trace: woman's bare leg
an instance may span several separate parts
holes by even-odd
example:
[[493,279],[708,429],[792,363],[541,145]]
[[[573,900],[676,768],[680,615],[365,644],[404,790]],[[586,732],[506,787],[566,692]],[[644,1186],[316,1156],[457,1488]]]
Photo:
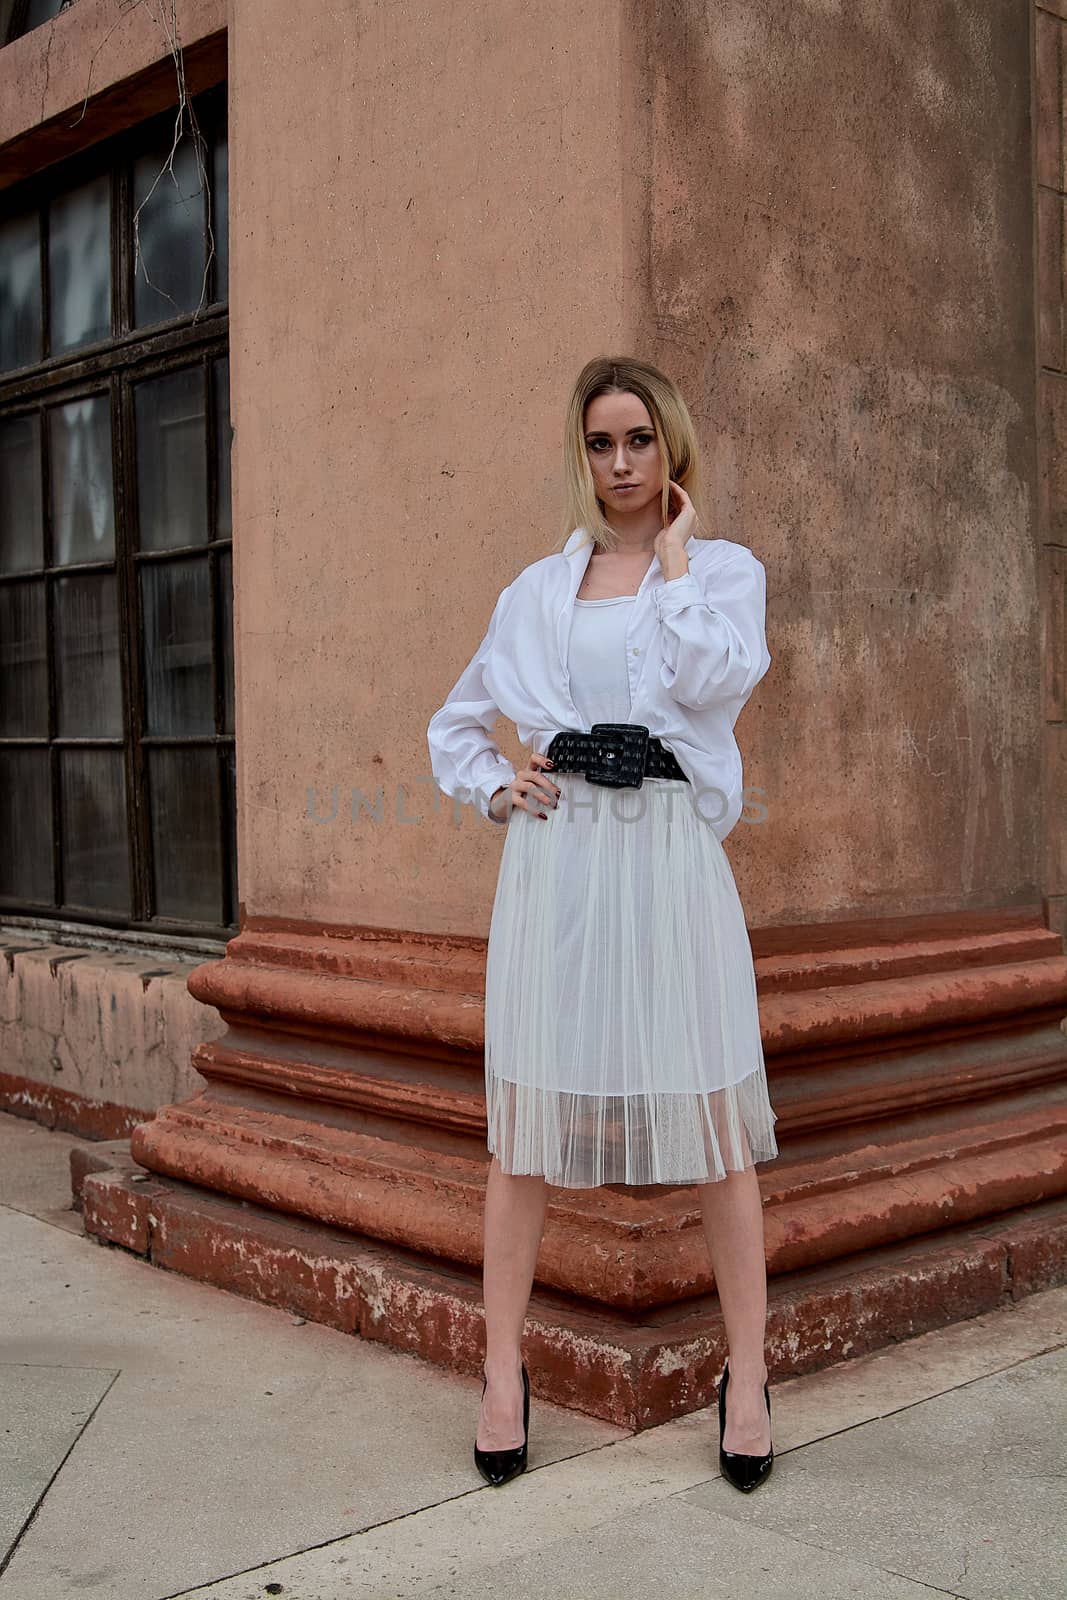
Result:
[[771,1447],[770,1429],[763,1388],[768,1376],[764,1355],[767,1309],[766,1265],[761,1194],[754,1167],[728,1172],[724,1179],[698,1184],[703,1226],[726,1326],[730,1378],[727,1394],[727,1417],[723,1445],[726,1450],[755,1455],[766,1455]]
[[547,1209],[548,1186],[544,1177],[504,1174],[493,1155],[487,1182],[484,1218],[483,1292],[486,1332],[485,1374],[487,1382],[475,1441],[481,1450],[514,1449],[523,1443],[522,1336]]

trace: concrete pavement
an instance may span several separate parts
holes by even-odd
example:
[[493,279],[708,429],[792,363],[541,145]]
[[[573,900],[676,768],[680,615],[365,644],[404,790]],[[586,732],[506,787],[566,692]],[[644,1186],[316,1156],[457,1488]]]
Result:
[[479,1383],[163,1271],[86,1238],[70,1201],[68,1150],[85,1141],[0,1114],[0,1552],[0,1600],[51,1600],[88,1594],[103,1600],[255,1600],[272,1593],[294,1600],[395,1600],[436,1595],[465,1600],[608,1600],[649,1592],[662,1599],[955,1596],[976,1600],[1056,1600],[1067,1590],[1067,1288],[1056,1289],[820,1373],[771,1386],[776,1464],[769,1483],[747,1498],[718,1477],[716,1416],[708,1410],[636,1435],[533,1400],[529,1473],[499,1491],[484,1486],[470,1459]]

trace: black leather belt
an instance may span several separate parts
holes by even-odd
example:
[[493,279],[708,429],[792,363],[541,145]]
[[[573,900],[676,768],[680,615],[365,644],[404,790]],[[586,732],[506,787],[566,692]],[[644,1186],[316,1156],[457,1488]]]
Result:
[[582,772],[590,783],[616,787],[641,787],[645,777],[689,780],[672,753],[645,725],[600,723],[594,725],[589,733],[565,729],[554,736],[546,753],[558,772]]

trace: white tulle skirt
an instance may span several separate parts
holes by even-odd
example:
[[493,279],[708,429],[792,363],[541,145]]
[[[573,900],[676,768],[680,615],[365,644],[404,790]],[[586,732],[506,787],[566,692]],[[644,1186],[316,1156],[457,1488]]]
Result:
[[648,780],[637,790],[591,785],[581,773],[553,774],[563,794],[545,821],[515,806],[507,824],[488,942],[485,1014],[485,1071],[489,1150],[510,1174],[540,1174],[553,1184],[567,1188],[705,1182],[778,1155],[761,1040],[753,959],[745,918],[727,856],[711,825],[693,807],[691,786],[682,780]]

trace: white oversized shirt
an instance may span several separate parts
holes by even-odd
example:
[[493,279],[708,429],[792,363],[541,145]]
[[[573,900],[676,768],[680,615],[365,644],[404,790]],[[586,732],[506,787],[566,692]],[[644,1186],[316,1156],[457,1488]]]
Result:
[[[685,546],[690,572],[667,582],[655,555],[630,610],[625,642],[631,699],[630,724],[645,724],[673,753],[693,787],[692,801],[723,841],[742,813],[742,761],[733,730],[741,709],[771,664],[765,636],[766,578],[764,566],[747,547],[728,540],[690,538]],[[443,793],[475,805],[486,818],[494,792],[512,782],[517,772],[493,741],[492,732],[500,714],[514,723],[522,745],[544,755],[558,730],[590,731],[572,700],[568,667],[570,630],[576,596],[595,546],[582,527],[571,533],[564,549],[529,564],[500,594],[479,649],[427,726],[432,775]]]

